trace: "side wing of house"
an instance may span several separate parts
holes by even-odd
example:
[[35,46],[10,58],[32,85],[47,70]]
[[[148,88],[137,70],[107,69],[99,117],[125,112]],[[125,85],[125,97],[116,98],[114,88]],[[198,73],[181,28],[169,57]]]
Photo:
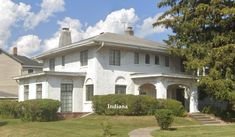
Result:
[[1,52],[0,55],[0,91],[3,92],[14,95],[17,97],[18,89],[18,85],[16,81],[12,78],[21,74],[21,64],[10,57],[3,52]]

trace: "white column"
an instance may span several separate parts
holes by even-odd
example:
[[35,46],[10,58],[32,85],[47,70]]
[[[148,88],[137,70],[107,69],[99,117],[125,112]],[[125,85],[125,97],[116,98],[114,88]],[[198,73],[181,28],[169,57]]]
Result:
[[192,86],[191,89],[190,99],[189,110],[190,113],[196,112],[200,112],[198,110],[198,94],[197,87],[196,86]]
[[155,85],[157,94],[157,98],[160,99],[166,99],[167,97],[167,91],[166,87],[163,82],[164,81],[159,81],[161,80],[157,81],[157,83]]

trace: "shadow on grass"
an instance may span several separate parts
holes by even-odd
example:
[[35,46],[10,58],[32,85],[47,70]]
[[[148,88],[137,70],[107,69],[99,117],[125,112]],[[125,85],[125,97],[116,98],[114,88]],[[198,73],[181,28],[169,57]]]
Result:
[[169,128],[168,131],[173,131],[177,130],[177,128]]
[[7,122],[5,121],[0,121],[0,126],[3,126],[7,124]]

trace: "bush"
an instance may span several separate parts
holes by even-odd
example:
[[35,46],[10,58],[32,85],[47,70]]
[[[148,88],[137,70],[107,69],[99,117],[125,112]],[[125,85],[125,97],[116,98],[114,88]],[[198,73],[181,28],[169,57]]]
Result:
[[[93,108],[94,112],[98,114],[113,115],[154,115],[157,108],[158,109],[168,109],[172,110],[174,115],[179,116],[184,116],[185,112],[186,112],[184,108],[181,103],[175,100],[167,99],[161,99],[159,100],[155,98],[149,96],[139,95],[138,96],[132,95],[98,95],[93,97]],[[127,108],[112,108],[114,107],[112,106],[117,107],[127,106]]]
[[178,100],[168,99],[158,99],[158,109],[168,109],[172,111],[175,116],[177,116],[181,117],[186,116],[186,111],[181,102],[177,101]]
[[0,116],[4,118],[18,118],[20,113],[20,103],[16,102],[18,101],[7,100],[4,100],[0,101]]
[[158,123],[158,124],[162,130],[165,130],[169,128],[173,122],[174,118],[174,115],[172,111],[168,109],[158,109],[155,114],[155,117]]
[[21,103],[22,105],[22,109],[21,116],[20,116],[23,121],[52,121],[57,119],[57,113],[58,109],[60,106],[60,102],[56,100],[46,99],[38,99],[34,100],[27,100]]
[[[113,115],[145,115],[155,112],[152,110],[155,110],[157,105],[157,101],[155,98],[147,96],[143,96],[127,95],[98,95],[93,97],[93,108],[94,112],[98,114]],[[113,108],[115,107],[124,107],[122,108]]]

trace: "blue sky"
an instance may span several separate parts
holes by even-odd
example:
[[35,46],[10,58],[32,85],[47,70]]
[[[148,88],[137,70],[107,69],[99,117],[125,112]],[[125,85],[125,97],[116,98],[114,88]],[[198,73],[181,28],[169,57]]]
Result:
[[59,36],[59,32],[62,27],[70,27],[73,37],[74,42],[97,34],[103,31],[110,31],[114,33],[122,33],[124,29],[124,24],[119,22],[128,22],[130,26],[133,26],[137,36],[156,41],[162,42],[163,39],[167,39],[167,35],[171,33],[171,31],[163,28],[164,27],[152,29],[151,23],[162,13],[167,9],[160,9],[156,6],[158,1],[152,0],[141,1],[139,0],[70,0],[43,0],[39,1],[25,0],[0,0],[0,11],[1,12],[5,13],[3,17],[0,17],[0,25],[3,24],[5,31],[0,31],[0,47],[10,51],[12,47],[17,46],[22,55],[32,56],[55,47],[57,46],[57,40]]

